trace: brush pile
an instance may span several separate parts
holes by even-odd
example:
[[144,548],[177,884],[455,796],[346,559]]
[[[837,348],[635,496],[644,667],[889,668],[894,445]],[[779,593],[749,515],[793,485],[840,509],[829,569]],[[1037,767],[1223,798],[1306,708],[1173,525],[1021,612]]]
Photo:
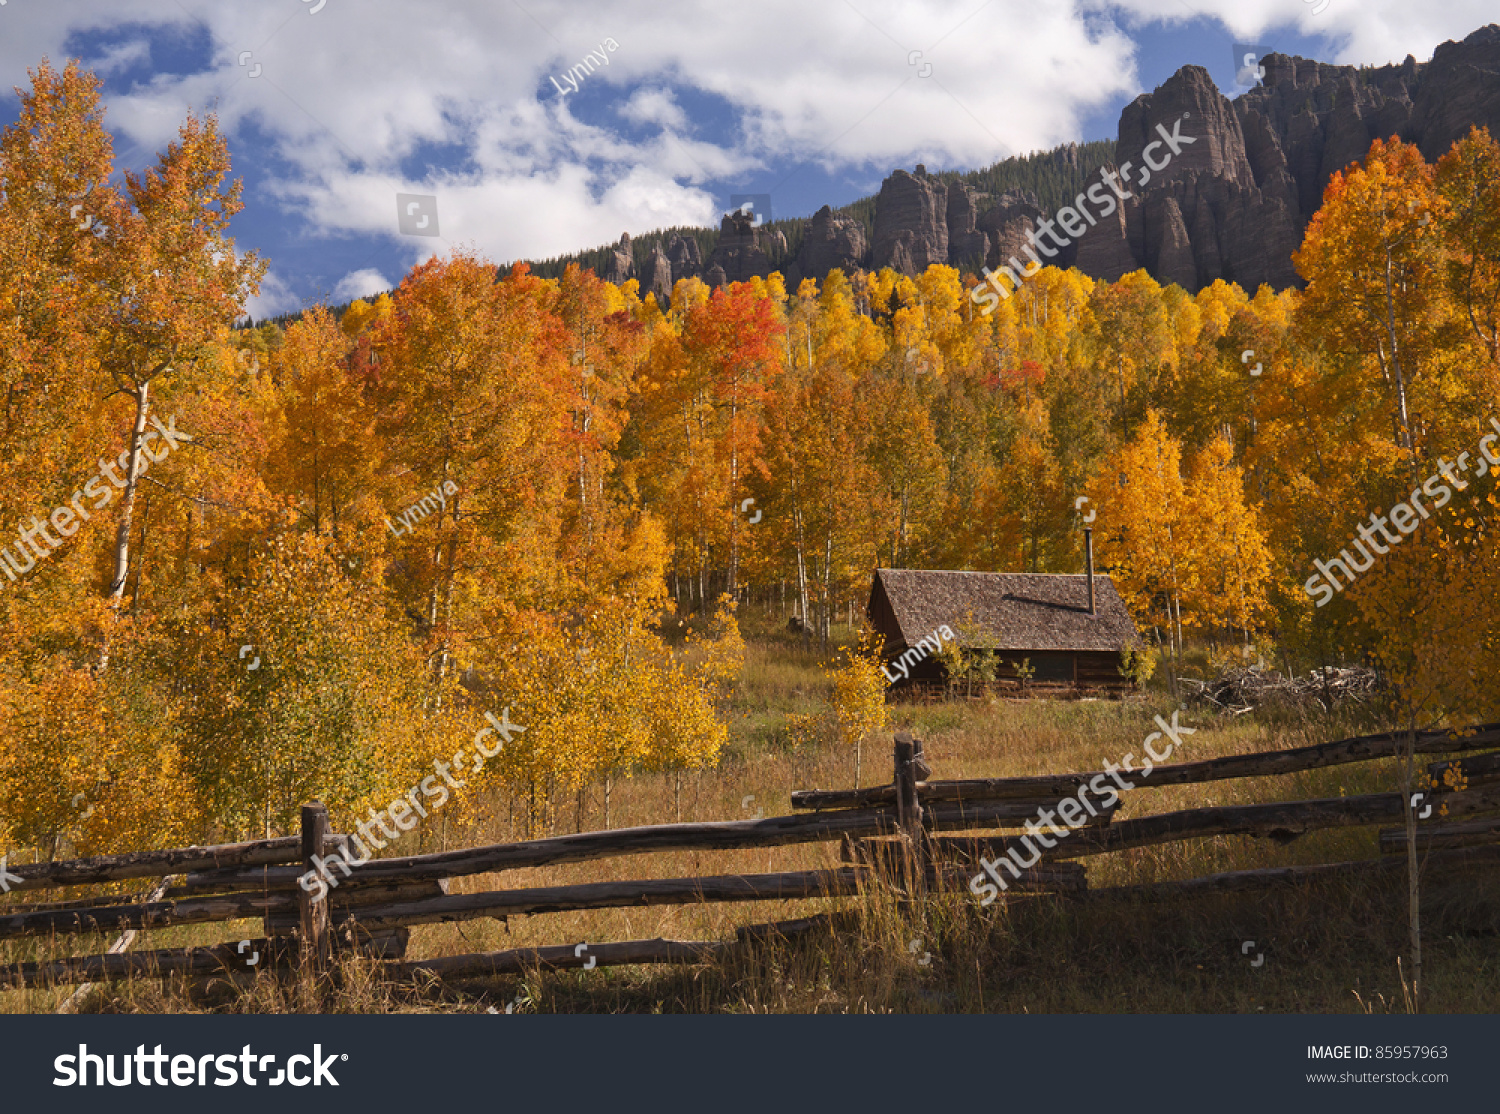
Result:
[[1264,704],[1276,704],[1289,707],[1320,707],[1326,711],[1343,702],[1363,703],[1373,699],[1379,688],[1379,677],[1373,669],[1357,667],[1331,667],[1312,671],[1304,677],[1288,677],[1274,670],[1252,667],[1240,667],[1227,670],[1213,680],[1181,678],[1180,683],[1188,700],[1224,713],[1241,716]]

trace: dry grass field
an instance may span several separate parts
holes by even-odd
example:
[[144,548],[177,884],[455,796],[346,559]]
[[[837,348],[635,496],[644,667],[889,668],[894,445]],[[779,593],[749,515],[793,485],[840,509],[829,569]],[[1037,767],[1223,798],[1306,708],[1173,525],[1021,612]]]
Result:
[[[620,909],[415,927],[408,955],[419,958],[537,945],[651,938],[729,940],[739,926],[833,909],[852,910],[857,927],[741,952],[725,962],[684,967],[630,967],[395,988],[372,981],[368,964],[349,963],[339,986],[315,994],[265,977],[191,985],[146,979],[111,984],[87,1008],[108,1011],[502,1011],[509,1002],[517,1012],[1393,1012],[1404,1009],[1397,960],[1406,947],[1404,880],[1334,881],[1250,893],[1153,901],[1107,895],[1031,896],[982,909],[967,893],[932,897],[915,911],[878,892],[856,899]],[[733,744],[718,768],[695,774],[638,776],[613,787],[611,826],[729,819],[786,814],[793,789],[851,787],[853,753],[787,745],[785,714],[815,706],[824,685],[815,657],[779,635],[752,631],[745,677],[732,728]],[[996,777],[1095,769],[1139,748],[1168,699],[1156,690],[1137,701],[1021,701],[990,698],[894,707],[895,720],[923,739],[936,778]],[[1500,887],[1478,869],[1424,877],[1424,1007],[1433,1012],[1493,1012],[1500,1003]],[[1086,859],[1090,889],[1251,868],[1376,857],[1375,829],[1316,832],[1286,845],[1239,836],[1199,839]],[[820,868],[838,865],[836,843],[761,850],[643,855],[453,880],[452,892],[627,879]],[[1126,795],[1117,819],[1182,808],[1388,791],[1397,787],[1394,762],[1346,766],[1289,776],[1134,791]],[[1174,761],[1301,746],[1377,729],[1369,714],[1261,714],[1219,718],[1189,706],[1180,721],[1196,729]],[[508,804],[498,801],[493,816],[403,842],[400,854],[516,839]],[[136,949],[212,943],[261,933],[258,921],[143,932]],[[102,951],[107,939],[0,943],[0,962]],[[62,991],[0,991],[0,1012],[51,1012]],[[874,784],[890,780],[890,740],[867,742],[863,781]],[[602,827],[602,798],[597,792],[585,807],[583,828]],[[559,810],[556,832],[572,831],[577,818],[573,804]]]

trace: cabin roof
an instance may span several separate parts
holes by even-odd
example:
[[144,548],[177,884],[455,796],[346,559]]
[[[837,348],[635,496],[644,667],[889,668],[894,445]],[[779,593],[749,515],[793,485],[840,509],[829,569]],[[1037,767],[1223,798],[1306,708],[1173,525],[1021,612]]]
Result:
[[1088,614],[1088,588],[1086,575],[997,573],[938,570],[879,569],[875,570],[868,613],[886,636],[886,650],[902,650],[947,624],[961,648],[1013,651],[1115,651],[1142,645],[1134,624],[1108,575],[1095,574],[1096,615]]

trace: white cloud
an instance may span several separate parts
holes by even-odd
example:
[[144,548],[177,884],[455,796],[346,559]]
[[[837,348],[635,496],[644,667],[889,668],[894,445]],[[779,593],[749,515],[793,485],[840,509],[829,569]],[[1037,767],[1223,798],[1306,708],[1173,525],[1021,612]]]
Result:
[[1294,24],[1303,35],[1326,37],[1339,45],[1328,56],[1318,60],[1343,64],[1381,65],[1401,62],[1409,52],[1422,62],[1430,58],[1435,48],[1446,40],[1461,40],[1473,31],[1497,20],[1493,0],[1450,0],[1442,4],[1413,4],[1403,0],[1306,0],[1193,0],[1191,8],[1179,0],[1082,0],[1087,9],[1099,12],[1127,12],[1144,24],[1153,20],[1176,24],[1200,15],[1218,19],[1239,41],[1250,41],[1268,29]]
[[654,124],[679,132],[689,130],[687,115],[678,104],[671,90],[656,88],[641,88],[616,110],[623,118],[638,124]]
[[303,301],[281,277],[273,270],[268,269],[261,282],[259,294],[248,299],[245,306],[246,312],[257,321],[282,314],[298,311],[303,307]]
[[[374,0],[355,11],[332,0],[321,12],[181,0],[212,32],[214,70],[187,76],[163,75],[110,102],[110,121],[146,150],[170,141],[187,106],[213,106],[229,136],[247,123],[273,139],[282,172],[269,188],[322,232],[394,232],[392,193],[399,189],[442,196],[444,239],[470,241],[497,260],[567,250],[633,229],[717,220],[712,199],[696,184],[732,177],[786,156],[888,166],[922,157],[935,164],[985,164],[1006,153],[1072,138],[1080,114],[1131,82],[1130,43],[1121,36],[1090,41],[1079,19],[1066,11],[1038,17],[1027,0],[999,0],[965,24],[969,0],[922,0],[910,10],[889,0],[863,0],[869,22],[844,5],[818,6],[770,0],[749,19],[703,0],[689,0],[684,11],[633,0],[582,9],[553,0],[533,0],[524,7],[437,0],[421,7]],[[576,94],[560,98],[548,80],[612,37],[619,45]],[[738,121],[713,136],[692,128],[683,91],[720,97]],[[468,158],[423,181],[407,181],[408,158],[427,143],[466,151]],[[176,5],[124,0],[118,14],[89,11],[88,24],[183,17]],[[32,48],[55,44],[63,27],[84,23],[77,5],[62,3],[50,34],[32,35]],[[647,139],[631,141],[602,122],[615,117],[663,129]],[[935,66],[930,81],[906,61],[906,40]],[[1019,19],[1033,33],[1026,45],[1004,28]],[[786,49],[785,28],[799,27],[797,50]],[[1066,90],[1039,97],[1037,88],[1062,83]],[[987,39],[985,51],[971,49],[976,33]],[[413,258],[434,245],[413,241]]]
[[[719,213],[703,184],[805,159],[847,177],[876,180],[897,165],[970,166],[1080,138],[1081,121],[1101,106],[1137,91],[1134,32],[1204,14],[1245,42],[1288,22],[1338,44],[1336,60],[1380,62],[1427,56],[1443,39],[1460,37],[1493,18],[1492,0],[1416,6],[1405,0],[1329,0],[1325,10],[1285,0],[1117,0],[1038,5],[1032,0],[856,0],[827,4],[766,0],[749,10],[714,0],[606,0],[589,6],[544,0],[515,4],[329,0],[320,11],[292,3],[229,5],[216,0],[55,0],[4,8],[0,82],[25,84],[24,69],[46,54],[58,59],[71,32],[119,30],[119,40],[95,51],[96,64],[114,71],[140,60],[143,24],[208,30],[213,68],[191,75],[162,74],[109,101],[109,122],[143,150],[155,151],[172,139],[187,107],[215,109],[237,155],[237,171],[266,138],[277,172],[264,188],[314,235],[378,234],[404,246],[413,260],[464,242],[497,261],[557,253],[669,224],[714,223]],[[394,193],[438,195],[443,239],[396,238]],[[608,38],[619,44],[574,94],[560,97],[550,81]],[[257,305],[295,308],[291,290],[268,282]],[[660,129],[646,138],[630,139],[611,125],[619,120]],[[417,169],[432,148],[445,153],[433,170]],[[251,126],[258,142],[239,142]]]
[[150,43],[144,39],[137,38],[123,41],[106,47],[99,55],[90,57],[88,61],[89,68],[99,75],[111,75],[150,60]]
[[336,304],[363,298],[369,298],[394,288],[395,284],[386,279],[379,271],[371,267],[349,272],[334,288],[333,300]]

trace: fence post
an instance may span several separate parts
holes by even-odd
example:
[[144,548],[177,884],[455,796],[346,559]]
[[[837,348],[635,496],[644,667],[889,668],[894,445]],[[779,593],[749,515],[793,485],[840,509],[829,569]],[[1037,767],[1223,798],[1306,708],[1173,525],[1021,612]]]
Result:
[[916,880],[926,879],[926,847],[922,821],[922,811],[916,786],[919,779],[919,765],[924,772],[927,768],[922,756],[922,744],[905,731],[895,735],[894,760],[894,781],[896,790],[898,822],[906,838],[909,860],[915,869]]
[[[301,937],[301,961],[304,973],[319,974],[326,968],[331,955],[329,905],[327,894],[319,899],[299,886],[298,895]],[[325,859],[328,849],[329,822],[326,806],[316,801],[301,807],[301,851],[305,869],[321,876],[319,866]]]

